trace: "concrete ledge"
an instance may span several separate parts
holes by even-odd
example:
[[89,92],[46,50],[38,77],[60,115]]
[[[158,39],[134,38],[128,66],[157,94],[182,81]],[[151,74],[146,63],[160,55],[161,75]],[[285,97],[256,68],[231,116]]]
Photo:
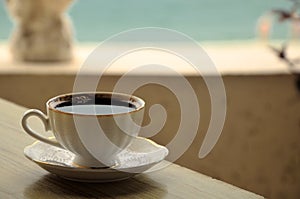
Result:
[[[273,74],[289,74],[286,64],[278,59],[265,43],[256,41],[232,42],[228,43],[224,42],[206,43],[200,44],[214,63],[219,73],[223,75]],[[71,62],[59,63],[22,63],[12,60],[8,47],[6,43],[0,43],[0,74],[72,74],[76,74],[88,56],[97,45],[95,44],[81,44],[75,49],[74,58]],[[191,65],[180,58],[161,51],[144,50],[135,52],[121,58],[112,64],[111,68],[105,73],[109,75],[119,75],[125,73],[132,67],[143,63],[164,64],[184,75],[193,76],[197,74]],[[105,67],[101,61],[112,52],[116,48],[122,48],[122,44],[117,44],[107,48],[100,61],[93,66],[87,73],[94,74]],[[132,74],[139,75],[171,75],[168,71],[164,71],[160,68],[150,68],[137,71]],[[202,56],[195,53],[197,51],[183,44],[175,44],[182,46],[185,52],[192,56]],[[200,72],[204,75],[211,75],[211,71],[209,67],[203,66]],[[300,51],[300,45],[293,48],[292,55]]]

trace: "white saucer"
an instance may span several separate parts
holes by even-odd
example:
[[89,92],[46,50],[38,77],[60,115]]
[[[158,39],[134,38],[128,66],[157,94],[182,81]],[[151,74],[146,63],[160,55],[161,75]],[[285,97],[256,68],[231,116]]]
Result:
[[31,145],[28,146],[23,150],[26,157],[37,164],[44,169],[63,178],[77,181],[90,182],[105,182],[116,181],[126,179],[143,172],[147,170],[164,159],[168,154],[168,149],[165,147],[157,144],[149,139],[139,137],[134,140],[130,146],[120,153],[117,157],[115,166],[110,168],[86,168],[75,165],[72,162],[74,158],[74,154],[72,152],[37,141]]

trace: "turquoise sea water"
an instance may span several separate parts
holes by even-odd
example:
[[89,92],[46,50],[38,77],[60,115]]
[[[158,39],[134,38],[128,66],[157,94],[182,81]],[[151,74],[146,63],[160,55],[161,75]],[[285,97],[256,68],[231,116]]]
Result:
[[[257,19],[268,10],[275,8],[289,8],[291,4],[286,0],[251,0],[247,1],[241,0],[229,0],[225,1],[221,0],[152,0],[150,1],[142,0],[76,0],[68,11],[73,21],[77,40],[97,42],[104,40],[110,36],[125,30],[142,27],[160,27],[173,29],[182,32],[199,41],[216,40],[242,40],[255,38],[255,28]],[[13,28],[13,24],[8,15],[5,8],[5,0],[0,0],[0,40],[6,40]],[[274,38],[280,38],[286,36],[286,29],[283,25],[279,25],[273,34]]]

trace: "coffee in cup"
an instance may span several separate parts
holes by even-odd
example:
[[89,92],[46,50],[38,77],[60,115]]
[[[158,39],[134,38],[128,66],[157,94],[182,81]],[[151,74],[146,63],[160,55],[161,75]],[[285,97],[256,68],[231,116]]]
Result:
[[[22,119],[22,127],[28,134],[42,142],[69,150],[75,154],[74,164],[89,167],[103,167],[115,165],[115,159],[118,153],[125,149],[138,135],[140,126],[142,122],[145,103],[142,99],[135,96],[120,93],[100,92],[84,92],[82,93],[72,93],[57,96],[47,101],[46,105],[47,109],[47,116],[39,110],[33,109],[26,111]],[[46,137],[36,132],[28,126],[28,119],[30,116],[35,116],[41,119],[45,126],[45,129],[53,132],[55,140]]]

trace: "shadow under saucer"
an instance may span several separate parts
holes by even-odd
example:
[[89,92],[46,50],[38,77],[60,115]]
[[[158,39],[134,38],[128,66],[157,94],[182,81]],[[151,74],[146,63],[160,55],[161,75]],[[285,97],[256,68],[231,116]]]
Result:
[[165,196],[167,192],[165,185],[159,183],[153,180],[145,175],[141,174],[136,177],[132,178],[122,181],[103,183],[88,183],[76,182],[63,179],[54,175],[49,174],[40,179],[29,186],[24,190],[24,194],[25,198],[60,198],[71,197],[78,198],[76,197],[89,198],[135,198],[133,197],[143,198],[147,196],[151,196],[153,198],[161,198]]

